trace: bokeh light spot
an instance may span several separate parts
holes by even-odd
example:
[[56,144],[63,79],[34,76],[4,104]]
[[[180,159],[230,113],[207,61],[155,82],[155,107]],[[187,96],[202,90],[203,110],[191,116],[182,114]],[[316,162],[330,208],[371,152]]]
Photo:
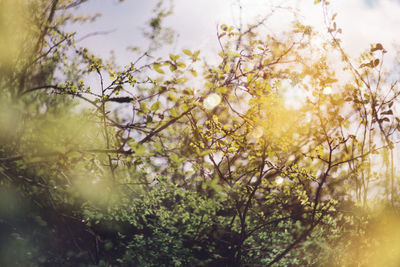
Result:
[[203,105],[205,108],[209,110],[214,108],[218,105],[219,105],[221,101],[221,97],[217,94],[215,93],[213,93],[209,95],[204,99]]

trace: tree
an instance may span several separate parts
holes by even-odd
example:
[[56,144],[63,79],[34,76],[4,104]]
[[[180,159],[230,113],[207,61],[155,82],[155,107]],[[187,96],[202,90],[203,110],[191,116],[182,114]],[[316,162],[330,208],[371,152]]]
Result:
[[[384,49],[381,43],[374,44],[362,57],[358,68],[342,48],[334,16],[328,16],[327,1],[321,1],[330,40],[321,48],[313,47],[313,39],[321,37],[309,26],[296,22],[291,32],[264,38],[257,34],[257,29],[265,20],[246,28],[221,25],[218,34],[220,63],[216,65],[201,65],[200,52],[184,49],[181,53],[155,60],[146,53],[124,68],[115,67],[76,43],[74,34],[63,32],[65,22],[72,20],[84,21],[89,18],[72,16],[70,9],[86,1],[57,1],[3,2],[2,31],[8,44],[17,44],[15,51],[7,44],[1,52],[1,124],[6,126],[0,132],[0,168],[2,195],[11,204],[0,209],[3,218],[0,222],[6,231],[2,235],[2,252],[11,255],[2,259],[4,265],[17,265],[184,266],[302,266],[353,265],[362,258],[345,253],[351,247],[360,252],[381,238],[375,235],[367,236],[375,214],[367,213],[368,193],[373,176],[379,177],[393,211],[397,206],[397,184],[394,172],[394,144],[399,122],[393,111],[399,96],[396,84],[386,80],[382,68]],[[307,102],[298,110],[285,107],[286,84],[297,86],[310,93]],[[348,81],[338,80],[329,58],[330,52],[341,56],[343,65],[354,77]],[[161,32],[160,20],[171,12],[156,11],[157,26],[151,21],[154,34]],[[91,88],[84,83],[89,74],[98,78],[98,88]],[[387,173],[374,173],[374,165],[385,163]],[[382,257],[379,253],[365,257],[365,265]],[[24,29],[23,34],[15,34],[10,25]],[[362,231],[366,231],[365,240],[353,238]],[[9,18],[7,9],[21,12]],[[388,263],[397,259],[391,254]],[[321,56],[316,59],[310,56],[316,53]]]

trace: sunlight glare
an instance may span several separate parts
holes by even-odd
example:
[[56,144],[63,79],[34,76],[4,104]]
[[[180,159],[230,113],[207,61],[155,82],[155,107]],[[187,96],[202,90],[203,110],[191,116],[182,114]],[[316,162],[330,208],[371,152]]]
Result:
[[330,87],[326,87],[325,89],[324,87],[323,94],[327,95],[332,94],[332,88]]
[[279,185],[283,183],[284,179],[281,177],[279,177],[275,180],[277,185]]
[[204,99],[203,105],[206,109],[210,110],[214,108],[218,105],[219,105],[221,101],[221,97],[217,94],[215,93],[213,93],[209,95]]
[[307,94],[306,93],[304,89],[300,85],[296,85],[292,87],[288,85],[287,88],[286,92],[284,94],[284,104],[286,109],[291,109],[296,110],[300,109],[303,105],[305,103]]
[[262,126],[258,126],[256,127],[255,127],[251,134],[251,138],[257,139],[263,136],[264,132],[264,131]]

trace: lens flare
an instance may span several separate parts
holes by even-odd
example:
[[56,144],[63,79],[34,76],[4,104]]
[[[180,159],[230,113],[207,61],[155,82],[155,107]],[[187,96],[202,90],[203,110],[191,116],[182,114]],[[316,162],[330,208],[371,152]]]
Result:
[[332,94],[332,88],[330,87],[326,87],[325,89],[324,87],[323,94],[327,95]]
[[251,133],[251,138],[253,138],[257,139],[263,136],[264,132],[264,131],[262,126],[258,126],[256,127],[255,127],[253,131]]
[[213,93],[209,95],[204,99],[203,105],[206,109],[210,110],[214,108],[218,105],[219,105],[221,101],[221,97],[217,94],[215,93]]

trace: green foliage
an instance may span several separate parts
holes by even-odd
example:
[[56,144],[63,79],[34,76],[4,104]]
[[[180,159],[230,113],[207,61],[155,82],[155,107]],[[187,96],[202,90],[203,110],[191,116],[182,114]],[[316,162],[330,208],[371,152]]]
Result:
[[[395,83],[390,83],[381,71],[385,50],[379,42],[361,55],[358,69],[341,47],[334,15],[326,20],[331,41],[315,48],[312,41],[320,37],[310,26],[295,22],[293,31],[276,36],[259,37],[253,25],[246,31],[222,24],[218,36],[220,50],[218,63],[201,68],[200,50],[183,49],[180,53],[157,59],[144,55],[123,69],[108,62],[75,43],[74,34],[62,31],[68,21],[87,21],[87,17],[74,17],[69,10],[84,1],[59,1],[2,2],[0,31],[6,41],[0,52],[0,195],[3,201],[0,205],[0,265],[49,266],[352,266],[384,263],[388,266],[398,260],[392,245],[398,235],[398,216],[393,212],[399,204],[398,185],[394,172],[394,135],[400,128],[395,112],[399,94]],[[153,41],[164,42],[162,20],[172,14],[172,9],[165,9],[161,0],[150,23],[152,30],[148,35]],[[299,109],[287,107],[285,94],[293,86],[309,93],[307,100]],[[349,82],[338,80],[329,58],[332,50],[340,52],[343,67],[354,76]],[[377,214],[368,212],[368,196],[371,185],[385,193],[387,200],[379,199],[376,210],[390,202],[390,207]],[[97,86],[88,87],[85,80],[97,77]],[[15,21],[5,12],[17,12]],[[10,25],[22,31],[17,34],[9,29]],[[325,9],[328,1],[317,1]]]
[[185,266],[189,265],[203,266],[215,261],[220,257],[211,236],[211,230],[222,226],[223,222],[218,220],[216,214],[222,204],[212,199],[207,199],[196,193],[183,189],[164,179],[159,178],[151,189],[144,197],[122,200],[107,211],[85,210],[84,212],[87,216],[85,220],[101,232],[113,233],[109,240],[103,240],[111,253],[115,253],[119,257],[109,259],[117,264],[125,266]]

